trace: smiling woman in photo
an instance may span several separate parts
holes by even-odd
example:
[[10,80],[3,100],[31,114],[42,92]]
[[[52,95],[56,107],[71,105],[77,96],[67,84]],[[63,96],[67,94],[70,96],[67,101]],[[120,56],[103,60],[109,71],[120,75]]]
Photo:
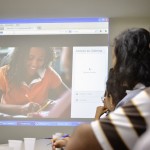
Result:
[[[47,102],[49,98],[52,99],[56,99],[60,97],[68,88],[67,87],[63,82],[61,78],[58,74],[54,69],[50,67],[50,61],[51,63],[53,57],[51,48],[45,47],[29,47],[23,46],[25,47],[16,47],[12,53],[9,61],[7,65],[1,67],[0,70],[0,89],[1,97],[0,112],[2,112],[10,114],[18,114],[20,110],[20,114],[25,114],[36,111]],[[29,104],[30,108],[30,110],[27,106],[26,109],[21,109],[27,104]],[[15,111],[14,107],[18,108]]]

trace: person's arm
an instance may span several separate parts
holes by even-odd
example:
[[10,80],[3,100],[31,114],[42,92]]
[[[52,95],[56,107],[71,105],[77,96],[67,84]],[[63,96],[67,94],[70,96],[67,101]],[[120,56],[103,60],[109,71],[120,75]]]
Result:
[[62,97],[58,99],[54,106],[51,108],[47,117],[50,118],[70,118],[71,116],[71,90],[67,91],[63,96],[62,94]]
[[66,137],[62,139],[57,139],[59,140],[55,139],[52,139],[52,149],[55,150],[57,148],[61,148],[66,147],[67,144],[70,139],[70,137]]
[[49,98],[52,99],[59,99],[67,90],[71,90],[64,84],[66,83],[61,82],[61,84],[57,87],[53,89],[52,88],[49,92]]
[[103,106],[99,106],[96,108],[95,119],[96,120],[100,119],[101,116],[109,110]]
[[40,105],[39,104],[30,102],[31,103],[28,103],[24,105],[16,105],[4,104],[0,104],[0,113],[2,113],[10,115],[28,115],[26,114],[31,113],[37,111],[40,107]]
[[70,139],[67,143],[65,150],[102,150],[102,149],[97,140],[94,134],[90,125],[86,124],[84,125],[82,125],[78,127],[77,128],[72,135]]
[[57,92],[60,98],[67,90],[70,90],[64,82],[62,81],[59,87],[57,87]]
[[51,142],[53,143],[52,145],[52,149],[55,150],[56,148],[60,148],[65,147],[65,150],[85,150],[89,149],[94,150],[100,150],[102,149],[97,141],[97,140],[92,130],[90,125],[86,124],[84,125],[82,125],[78,127],[77,128],[74,132],[71,137],[69,137],[59,140],[55,140],[55,139]]
[[45,79],[48,79],[45,81],[48,81],[50,89],[49,92],[49,98],[54,100],[59,98],[68,90],[70,89],[67,87],[67,86],[62,80],[60,76],[54,69],[50,68],[48,68],[46,73],[47,73],[48,78],[45,77]]

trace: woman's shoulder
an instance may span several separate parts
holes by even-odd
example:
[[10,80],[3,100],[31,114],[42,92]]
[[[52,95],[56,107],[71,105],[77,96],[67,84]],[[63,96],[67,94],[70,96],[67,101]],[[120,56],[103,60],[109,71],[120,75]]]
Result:
[[116,108],[124,105],[128,102],[134,97],[137,95],[146,88],[143,84],[139,83],[132,89],[134,90],[126,90],[127,95],[117,104]]
[[3,65],[5,66],[0,67],[0,74],[6,74],[7,70],[8,72],[9,66],[7,65]]
[[59,76],[59,75],[52,67],[48,67],[46,70],[46,74],[57,76]]
[[5,83],[7,73],[9,68],[9,66],[7,65],[0,67],[0,79],[1,85],[4,81]]
[[44,76],[44,80],[54,86],[61,85],[59,84],[63,81],[62,80],[60,76],[53,68],[50,67],[46,69]]

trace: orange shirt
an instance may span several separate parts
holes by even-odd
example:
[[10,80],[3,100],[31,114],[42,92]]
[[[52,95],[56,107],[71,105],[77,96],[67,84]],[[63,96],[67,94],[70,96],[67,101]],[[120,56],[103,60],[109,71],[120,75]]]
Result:
[[1,103],[6,104],[11,104],[20,105],[25,104],[29,102],[35,102],[41,104],[45,102],[48,98],[48,93],[50,90],[60,86],[62,81],[59,75],[51,68],[46,69],[44,73],[43,71],[43,76],[40,78],[33,80],[30,85],[28,85],[24,83],[21,84],[23,85],[19,88],[10,88],[8,82],[6,75],[6,74],[8,70],[8,66],[4,66],[0,68],[0,90],[2,90],[3,94],[1,99]]

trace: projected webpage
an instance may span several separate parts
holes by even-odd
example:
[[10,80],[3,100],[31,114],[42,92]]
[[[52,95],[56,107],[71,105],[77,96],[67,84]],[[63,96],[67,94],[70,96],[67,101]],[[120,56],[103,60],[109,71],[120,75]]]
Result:
[[74,47],[73,50],[73,67],[72,88],[72,94],[71,117],[76,118],[93,118],[95,114],[96,107],[99,105],[103,105],[101,101],[101,97],[103,96],[105,87],[106,78],[107,78],[108,58],[108,47],[104,47],[100,46],[101,47],[96,47],[92,46],[94,47]]
[[[10,114],[0,108],[0,126],[6,125],[11,126],[75,126],[84,122],[84,119],[92,119],[95,115],[96,107],[103,104],[101,100],[104,94],[108,71],[109,47],[108,43],[109,35],[109,18],[42,18],[40,19],[0,19],[0,33],[1,37],[0,46],[0,54],[1,68],[9,64],[13,51],[18,48],[23,51],[25,48],[29,47],[29,53],[32,47],[38,47],[50,51],[52,57],[49,66],[49,68],[59,76],[62,81],[69,89],[63,93],[61,97],[56,94],[55,89],[45,90],[45,88],[41,88],[37,93],[34,91],[32,96],[32,86],[38,84],[43,80],[39,79],[33,82],[32,82],[25,88],[28,93],[24,91],[17,91],[22,98],[17,99],[16,96],[8,98],[14,93],[5,93],[0,82],[0,93],[1,105],[5,105],[9,104],[18,105],[25,104],[32,99],[42,107],[39,110],[32,114],[23,115],[21,114]],[[39,93],[43,93],[44,96],[47,95],[50,96],[44,99],[39,98]],[[37,71],[44,75],[44,70],[40,70]],[[28,83],[24,82],[23,87]],[[25,93],[22,97],[21,92]],[[22,55],[28,55],[23,52]],[[21,103],[23,99],[25,103]]]

